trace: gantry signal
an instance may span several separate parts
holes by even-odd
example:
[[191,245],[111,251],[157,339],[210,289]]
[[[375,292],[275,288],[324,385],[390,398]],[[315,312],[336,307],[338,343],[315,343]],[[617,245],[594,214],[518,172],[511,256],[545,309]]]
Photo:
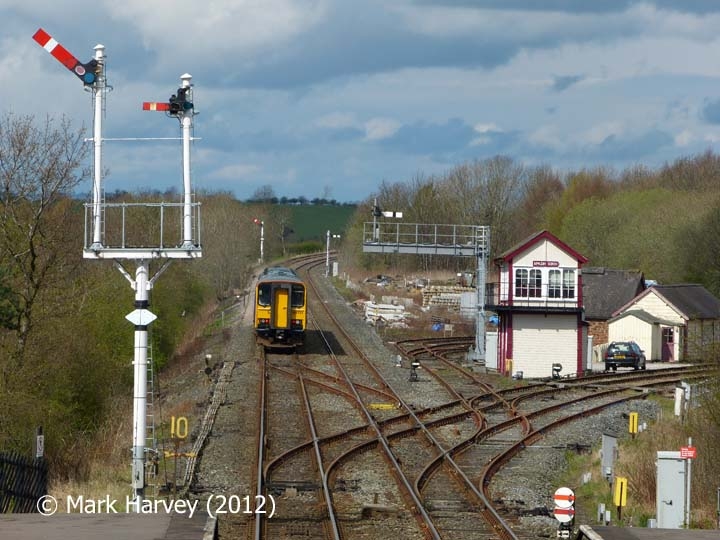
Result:
[[100,71],[102,69],[100,64],[96,59],[92,59],[88,62],[83,64],[64,47],[53,38],[43,29],[39,28],[33,36],[33,39],[56,59],[79,78],[87,86],[93,85],[97,79]]

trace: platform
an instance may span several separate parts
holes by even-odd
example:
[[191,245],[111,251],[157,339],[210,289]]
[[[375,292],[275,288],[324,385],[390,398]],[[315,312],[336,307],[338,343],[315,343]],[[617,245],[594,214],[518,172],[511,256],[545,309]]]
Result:
[[210,519],[205,512],[198,512],[191,518],[186,515],[161,513],[144,515],[131,513],[103,514],[58,514],[50,516],[44,516],[40,514],[0,514],[0,538],[18,540],[95,540],[100,539],[125,540],[215,540],[217,532],[216,519]]

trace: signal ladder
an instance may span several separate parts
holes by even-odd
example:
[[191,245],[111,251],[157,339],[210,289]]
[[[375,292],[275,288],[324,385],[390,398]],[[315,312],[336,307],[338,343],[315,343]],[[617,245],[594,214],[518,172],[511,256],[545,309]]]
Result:
[[148,352],[147,365],[147,393],[146,416],[145,468],[145,478],[146,496],[156,498],[158,493],[158,485],[157,481],[159,465],[159,458],[155,425],[154,405],[155,387],[154,383],[155,375],[154,363],[152,351],[152,339],[149,339],[147,348]]

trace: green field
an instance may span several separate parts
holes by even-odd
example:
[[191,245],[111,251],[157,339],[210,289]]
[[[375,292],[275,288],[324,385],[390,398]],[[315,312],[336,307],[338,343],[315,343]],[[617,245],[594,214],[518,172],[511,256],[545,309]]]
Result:
[[333,234],[343,234],[356,209],[355,206],[307,205],[287,205],[277,204],[278,208],[288,208],[292,213],[290,228],[294,231],[289,238],[290,242],[297,243],[311,241],[325,241],[327,229]]

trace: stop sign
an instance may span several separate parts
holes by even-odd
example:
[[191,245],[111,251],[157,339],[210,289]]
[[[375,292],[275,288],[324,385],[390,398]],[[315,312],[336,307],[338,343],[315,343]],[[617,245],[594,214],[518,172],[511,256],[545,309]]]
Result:
[[554,502],[557,507],[564,509],[570,508],[574,505],[575,497],[574,493],[570,488],[564,487],[560,487],[555,491],[554,496]]

